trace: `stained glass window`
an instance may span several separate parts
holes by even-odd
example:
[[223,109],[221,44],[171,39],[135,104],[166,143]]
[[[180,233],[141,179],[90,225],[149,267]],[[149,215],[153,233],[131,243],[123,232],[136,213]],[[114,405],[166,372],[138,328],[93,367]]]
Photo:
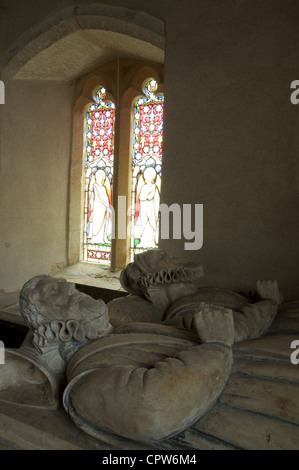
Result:
[[133,148],[132,196],[131,235],[131,258],[135,254],[158,246],[159,224],[159,210],[161,186],[162,155],[164,98],[162,94],[155,94],[159,84],[154,80],[150,78],[145,85],[144,90],[144,96],[137,99],[134,111]]
[[110,101],[106,100],[106,92],[105,88],[101,87],[96,94],[94,103],[90,105],[87,111],[86,122],[86,148],[85,171],[85,199],[84,222],[84,238],[83,242],[84,248],[84,260],[94,262],[104,261],[105,262],[110,261],[111,257],[112,215],[112,197],[113,175],[114,147],[114,137],[115,105]]

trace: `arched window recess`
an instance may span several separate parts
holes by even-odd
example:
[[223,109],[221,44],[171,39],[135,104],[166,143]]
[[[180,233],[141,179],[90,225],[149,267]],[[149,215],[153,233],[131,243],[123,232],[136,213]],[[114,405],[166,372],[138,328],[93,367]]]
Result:
[[69,255],[69,265],[78,261],[110,263],[111,270],[124,267],[129,262],[134,253],[156,246],[158,242],[158,208],[160,199],[162,170],[163,116],[164,105],[163,90],[163,66],[159,64],[147,63],[135,60],[120,59],[106,63],[77,83],[75,89],[72,156],[70,186]]

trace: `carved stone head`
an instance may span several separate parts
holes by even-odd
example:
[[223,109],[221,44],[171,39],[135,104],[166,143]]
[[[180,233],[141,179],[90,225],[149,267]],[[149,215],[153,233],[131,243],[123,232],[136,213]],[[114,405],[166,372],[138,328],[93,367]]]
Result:
[[80,341],[84,340],[85,338],[94,339],[105,332],[109,326],[108,309],[105,303],[101,300],[96,300],[89,296],[80,292],[75,288],[75,284],[67,282],[66,280],[52,277],[48,275],[40,275],[29,280],[23,287],[20,294],[20,306],[21,312],[27,324],[34,333],[34,343],[40,347],[52,342],[60,341],[64,342],[73,339]]
[[140,295],[165,310],[171,302],[175,300],[178,296],[185,295],[196,290],[192,282],[203,276],[203,271],[200,265],[191,266],[185,265],[178,261],[170,252],[160,249],[154,249],[135,255],[134,262],[129,264],[121,273],[120,280],[122,286],[128,293]]

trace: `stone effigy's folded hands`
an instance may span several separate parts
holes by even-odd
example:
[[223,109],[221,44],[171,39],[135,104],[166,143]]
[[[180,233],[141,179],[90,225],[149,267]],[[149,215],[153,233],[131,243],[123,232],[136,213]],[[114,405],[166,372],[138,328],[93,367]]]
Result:
[[197,312],[194,317],[194,322],[199,338],[203,343],[210,342],[214,342],[223,343],[229,346],[233,345],[234,337],[234,323],[233,312],[231,309],[216,305],[201,303]]
[[274,301],[277,305],[281,304],[283,300],[279,290],[278,284],[276,280],[260,280],[256,282],[256,291],[258,295],[261,299],[270,300]]

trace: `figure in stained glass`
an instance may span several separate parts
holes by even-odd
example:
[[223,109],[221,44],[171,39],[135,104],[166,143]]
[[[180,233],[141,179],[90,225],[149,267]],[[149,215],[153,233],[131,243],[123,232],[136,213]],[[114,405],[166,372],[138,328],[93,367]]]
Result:
[[109,261],[111,256],[112,212],[113,160],[114,162],[114,119],[115,121],[114,104],[110,101],[105,101],[106,95],[106,91],[102,86],[95,95],[95,102],[87,109],[86,156],[85,176],[86,184],[85,213],[84,240],[84,259],[87,261]]
[[110,243],[112,230],[111,192],[111,188],[109,180],[106,175],[105,171],[99,168],[92,177],[89,191],[90,195],[89,208],[89,220],[91,221],[89,227],[90,242],[93,243],[105,244]]
[[156,247],[158,242],[157,225],[158,227],[158,216],[160,197],[161,178],[157,173],[154,167],[148,167],[138,175],[136,187],[136,198],[135,221],[135,238],[140,242],[136,245],[140,248]]

